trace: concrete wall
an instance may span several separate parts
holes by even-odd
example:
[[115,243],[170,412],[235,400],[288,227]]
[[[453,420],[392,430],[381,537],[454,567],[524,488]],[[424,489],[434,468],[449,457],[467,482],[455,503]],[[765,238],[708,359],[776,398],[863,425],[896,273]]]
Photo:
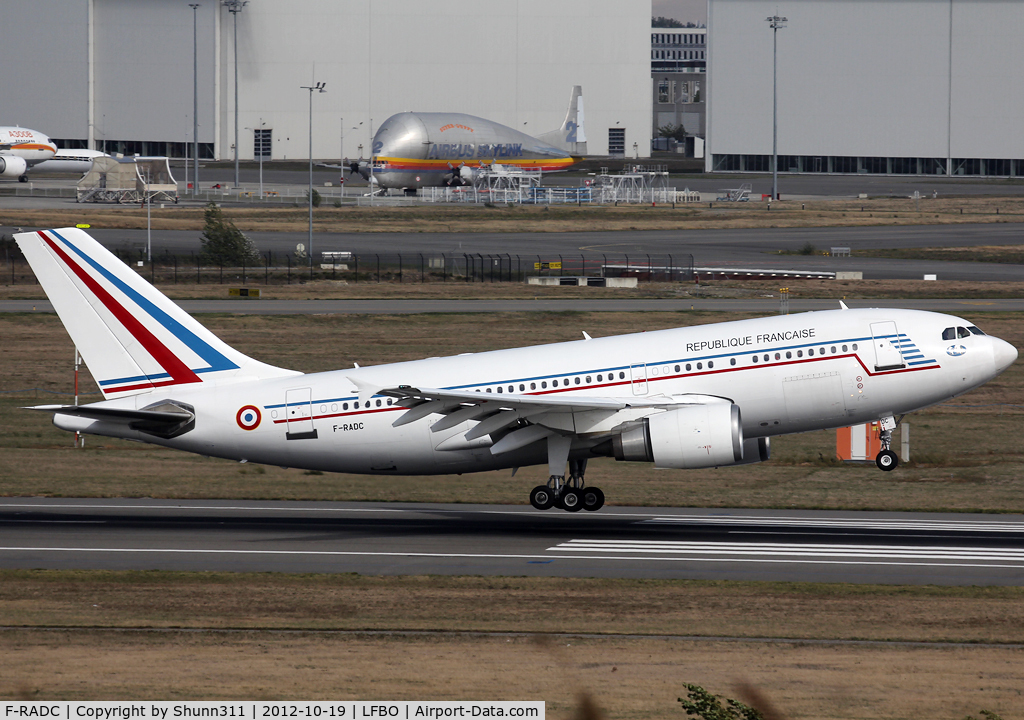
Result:
[[[341,157],[341,118],[346,124],[344,154],[356,156],[361,142],[367,156],[371,130],[392,114],[406,110],[462,112],[479,115],[537,135],[556,129],[563,119],[573,85],[583,85],[589,150],[594,154],[606,153],[608,127],[626,127],[626,148],[636,143],[645,156],[650,145],[649,6],[617,0],[486,0],[456,5],[407,0],[251,0],[238,17],[240,157],[253,157],[252,129],[262,120],[273,130],[273,157],[308,158],[309,94],[299,86],[326,81],[328,91],[313,98],[314,157]],[[1,123],[25,125],[57,137],[117,140],[183,142],[192,135],[192,11],[187,2],[160,0],[4,0],[4,17],[17,19],[0,45]],[[218,157],[231,158],[234,139],[234,29],[231,14],[217,1],[204,1],[198,11],[199,97],[200,142],[215,142]],[[93,119],[90,127],[90,35],[92,39]]]
[[1024,5],[1010,0],[783,0],[709,0],[708,169],[713,154],[772,154],[772,32],[765,18],[776,13],[788,17],[787,27],[778,31],[778,153],[789,155],[909,157],[1024,158],[1024,134],[1017,131],[1024,111],[1024,85],[1019,80],[1019,68],[1024,66]]

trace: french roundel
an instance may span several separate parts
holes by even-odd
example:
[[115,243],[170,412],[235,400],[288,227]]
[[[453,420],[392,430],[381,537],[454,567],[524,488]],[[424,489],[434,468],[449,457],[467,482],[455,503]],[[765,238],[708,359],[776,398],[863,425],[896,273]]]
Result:
[[243,430],[253,430],[257,428],[261,421],[261,414],[258,408],[252,405],[248,405],[241,408],[236,415],[236,422]]

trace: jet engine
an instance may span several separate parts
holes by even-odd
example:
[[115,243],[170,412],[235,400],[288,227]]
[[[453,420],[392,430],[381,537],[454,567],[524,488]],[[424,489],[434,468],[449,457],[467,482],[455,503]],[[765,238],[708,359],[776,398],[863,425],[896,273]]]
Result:
[[19,177],[25,174],[28,168],[26,160],[22,157],[9,155],[0,155],[0,177]]
[[[649,416],[615,436],[612,441],[612,451],[617,460],[652,462],[659,468],[688,469],[731,465],[767,459],[768,446],[759,449],[757,439],[748,444],[744,442],[739,406],[725,401],[706,404],[686,406]],[[745,452],[749,447],[752,458],[745,460]]]

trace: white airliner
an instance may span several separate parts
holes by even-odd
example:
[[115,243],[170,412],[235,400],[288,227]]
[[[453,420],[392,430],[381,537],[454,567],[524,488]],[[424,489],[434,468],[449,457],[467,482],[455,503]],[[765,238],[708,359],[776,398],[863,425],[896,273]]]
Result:
[[889,447],[891,432],[902,415],[955,397],[996,377],[1017,359],[1017,349],[956,316],[894,309],[841,309],[682,328],[554,344],[309,374],[273,367],[248,357],[226,345],[79,228],[65,229],[16,234],[19,245],[107,399],[82,406],[41,406],[61,429],[143,441],[210,456],[323,471],[393,475],[441,475],[548,463],[550,480],[529,494],[534,507],[596,510],[604,504],[603,492],[584,483],[586,460],[603,455],[675,469],[718,467],[768,460],[770,436],[881,420],[883,447],[876,464],[891,471],[898,461]]
[[91,170],[94,159],[101,157],[111,157],[102,151],[83,149],[58,149],[53,157],[40,163],[33,167],[33,171],[39,173],[43,172],[54,173],[85,174]]
[[30,129],[18,127],[0,127],[0,178],[16,178],[22,182],[27,182],[27,174],[28,169],[53,157],[57,151],[56,145],[44,134]]

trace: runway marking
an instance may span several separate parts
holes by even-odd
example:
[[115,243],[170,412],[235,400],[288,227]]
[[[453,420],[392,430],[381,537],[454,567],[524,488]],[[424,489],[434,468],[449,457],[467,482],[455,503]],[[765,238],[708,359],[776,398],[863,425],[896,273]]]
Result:
[[[597,551],[620,554],[600,555],[581,554],[573,555],[557,555],[558,560],[675,562],[843,565],[988,568],[1024,568],[1024,551],[994,551],[986,558],[982,552],[973,553],[968,549],[951,549],[946,554],[898,553],[895,548],[891,554],[871,553],[805,553],[766,549],[744,552],[745,545],[736,550],[725,547],[733,544],[723,543],[721,547],[659,549],[652,547],[629,547],[621,550],[613,545],[618,541],[575,540],[546,549],[550,551]],[[399,552],[367,551],[288,550],[207,549],[161,548],[94,548],[82,547],[2,546],[0,552],[208,555],[344,557],[388,557],[474,559],[550,560],[552,555],[522,554]],[[650,555],[622,555],[635,552],[646,552]],[[1004,560],[1014,564],[997,564],[995,560]],[[925,562],[944,558],[948,562]],[[974,560],[974,562],[951,562],[954,560]],[[687,543],[695,546],[711,544]],[[664,555],[669,552],[673,553],[672,558]],[[808,546],[786,546],[795,548]]]
[[986,564],[998,561],[1016,563],[1002,567],[1024,567],[1024,549],[1001,548],[989,549],[932,546],[914,547],[875,545],[845,545],[770,543],[717,543],[686,541],[648,541],[575,539],[547,549],[551,551],[581,551],[610,552],[626,554],[647,553],[685,555],[736,555],[748,557],[757,562],[770,558],[780,561],[779,555],[788,558],[829,558],[813,561],[826,563],[835,558],[863,558],[867,559],[921,561],[927,560],[972,561]]
[[1024,522],[975,521],[959,520],[926,520],[900,519],[888,520],[880,519],[862,520],[851,518],[811,518],[768,516],[693,516],[664,516],[641,520],[636,524],[656,524],[661,525],[684,524],[717,524],[738,525],[754,523],[762,525],[798,527],[846,527],[859,529],[904,530],[991,531],[1024,533]]

